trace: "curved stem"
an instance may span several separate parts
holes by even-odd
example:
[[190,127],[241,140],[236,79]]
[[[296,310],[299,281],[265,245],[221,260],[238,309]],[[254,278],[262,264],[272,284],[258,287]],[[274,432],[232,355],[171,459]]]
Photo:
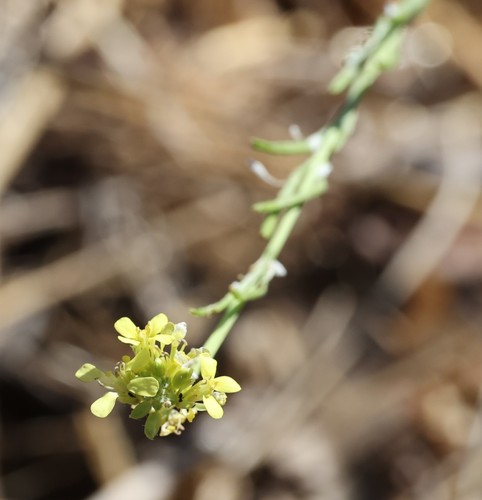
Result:
[[360,101],[367,89],[371,87],[381,73],[394,66],[397,60],[404,27],[425,8],[429,0],[404,0],[398,3],[389,4],[385,9],[384,13],[377,21],[371,36],[360,50],[354,60],[348,60],[346,64],[330,84],[330,92],[338,93],[346,90],[346,99],[335,118],[308,139],[300,141],[265,141],[261,139],[255,139],[252,144],[255,149],[274,154],[313,154],[292,172],[274,200],[258,204],[257,208],[267,213],[261,228],[261,235],[269,240],[261,255],[242,279],[232,284],[228,293],[219,301],[214,304],[192,310],[193,314],[204,316],[224,312],[221,320],[203,345],[214,357],[238,319],[242,310],[248,301],[260,298],[267,292],[270,281],[284,269],[277,261],[301,214],[305,202],[309,200],[320,186],[319,194],[324,193],[329,169],[323,168],[333,155],[342,147],[353,132],[356,124]]
[[239,317],[244,305],[243,302],[232,306],[227,309],[218,324],[204,344],[204,347],[209,350],[210,354],[214,357]]

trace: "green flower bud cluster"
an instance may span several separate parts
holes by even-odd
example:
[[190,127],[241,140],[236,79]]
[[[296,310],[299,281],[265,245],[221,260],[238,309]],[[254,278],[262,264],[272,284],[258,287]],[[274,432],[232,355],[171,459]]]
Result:
[[223,407],[227,399],[226,393],[238,392],[241,388],[235,380],[226,376],[216,377],[217,362],[205,348],[193,349],[186,353],[186,323],[173,324],[164,314],[159,314],[150,320],[144,329],[140,329],[127,316],[120,319],[113,325],[119,334],[118,339],[132,347],[133,356],[123,356],[112,371],[104,372],[91,364],[84,364],[74,375],[83,382],[97,381],[109,391],[91,405],[91,411],[95,416],[103,418],[110,414],[117,401],[132,406],[130,417],[136,419],[146,418],[144,430],[147,437],[152,440],[158,435],[181,434],[185,421],[192,422],[198,411],[207,411],[212,418],[218,419],[223,416]]

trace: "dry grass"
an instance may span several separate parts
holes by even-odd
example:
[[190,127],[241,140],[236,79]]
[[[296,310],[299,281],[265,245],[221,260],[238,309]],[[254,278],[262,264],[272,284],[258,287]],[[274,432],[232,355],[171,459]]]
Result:
[[[85,410],[97,391],[74,380],[74,370],[87,359],[108,368],[121,353],[111,325],[124,314],[141,323],[161,310],[175,321],[189,320],[191,344],[202,344],[214,322],[188,317],[188,308],[213,301],[257,258],[263,243],[257,232],[260,221],[249,206],[274,194],[248,171],[249,137],[286,138],[291,122],[310,133],[332,116],[340,102],[323,90],[349,47],[362,41],[382,1],[221,0],[102,0],[2,0],[0,11],[0,343],[1,451],[0,497],[8,499],[188,499],[465,500],[480,498],[480,394],[482,375],[481,309],[482,271],[482,207],[479,201],[482,111],[482,8],[477,1],[436,0],[407,35],[400,69],[384,76],[366,98],[356,135],[335,159],[331,189],[322,201],[312,201],[281,258],[290,274],[274,284],[267,298],[249,306],[220,354],[221,370],[240,380],[245,390],[232,397],[220,423],[202,417],[181,436],[147,442],[137,421],[129,421],[121,410],[102,422]],[[298,160],[257,155],[277,177],[284,178]]]

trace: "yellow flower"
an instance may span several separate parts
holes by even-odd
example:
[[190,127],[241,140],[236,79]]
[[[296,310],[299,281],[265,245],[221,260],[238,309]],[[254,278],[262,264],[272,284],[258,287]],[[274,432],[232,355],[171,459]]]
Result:
[[172,333],[174,330],[174,325],[168,321],[167,315],[161,313],[152,318],[147,324],[143,330],[138,327],[127,317],[120,318],[113,326],[119,334],[118,338],[121,342],[135,346],[153,346],[156,341],[163,345],[170,345],[174,339]]
[[[201,374],[203,379],[211,390],[210,394],[203,395],[203,402],[207,412],[213,418],[218,419],[222,417],[224,412],[221,403],[225,403],[225,396],[223,399],[222,395],[228,393],[234,393],[240,391],[241,389],[240,385],[232,378],[227,376],[215,377],[217,366],[217,362],[215,359],[208,357],[202,357],[200,361],[201,367]],[[219,395],[215,393],[220,393]]]
[[184,338],[187,330],[186,323],[173,324],[164,314],[159,314],[150,320],[143,329],[139,328],[127,317],[120,318],[114,325],[121,342],[129,344],[133,352],[133,357],[124,355],[112,371],[105,372],[88,363],[84,364],[76,373],[76,377],[85,382],[98,381],[108,392],[91,404],[91,410],[94,415],[103,418],[109,415],[117,402],[129,405],[132,410],[129,416],[134,419],[146,419],[144,429],[145,435],[150,439],[171,434],[181,434],[186,422],[192,422],[198,411],[207,411],[211,417],[218,419],[223,415],[223,406],[227,401],[226,393],[238,392],[241,388],[231,377],[216,377],[217,363],[205,348],[192,349],[186,354],[187,343]]

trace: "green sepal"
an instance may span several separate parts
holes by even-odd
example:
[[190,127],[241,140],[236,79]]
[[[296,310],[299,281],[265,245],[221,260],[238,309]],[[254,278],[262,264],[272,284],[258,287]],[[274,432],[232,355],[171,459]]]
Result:
[[127,365],[127,368],[137,373],[141,371],[149,363],[150,359],[150,354],[148,349],[142,349],[136,355]]
[[139,419],[144,417],[148,415],[152,407],[152,402],[148,400],[145,400],[137,405],[131,412],[129,416],[130,418],[135,419]]
[[156,411],[157,412],[150,413],[146,420],[144,431],[146,437],[152,440],[159,434],[160,426],[161,428],[162,417],[160,412]]
[[80,368],[75,372],[75,377],[84,382],[91,382],[97,380],[105,374],[101,370],[97,368],[92,364],[86,363]]
[[179,390],[179,389],[183,390],[189,387],[192,383],[192,370],[182,368],[177,371],[172,380],[171,384],[174,390]]
[[155,376],[159,379],[165,377],[166,368],[164,363],[162,359],[156,358],[153,365],[151,365],[150,370],[151,375]]
[[138,399],[135,397],[130,396],[127,394],[123,395],[119,395],[118,400],[120,403],[130,405],[134,405],[138,403]]
[[98,380],[101,385],[108,389],[110,388],[114,388],[117,383],[118,379],[112,371],[106,371],[108,372],[103,372]]
[[172,335],[172,334],[174,331],[175,327],[174,323],[170,322],[168,322],[163,328],[161,332],[160,333],[164,335]]
[[139,396],[152,397],[156,395],[159,389],[159,382],[153,377],[137,377],[130,381],[127,385],[128,391],[133,393]]

